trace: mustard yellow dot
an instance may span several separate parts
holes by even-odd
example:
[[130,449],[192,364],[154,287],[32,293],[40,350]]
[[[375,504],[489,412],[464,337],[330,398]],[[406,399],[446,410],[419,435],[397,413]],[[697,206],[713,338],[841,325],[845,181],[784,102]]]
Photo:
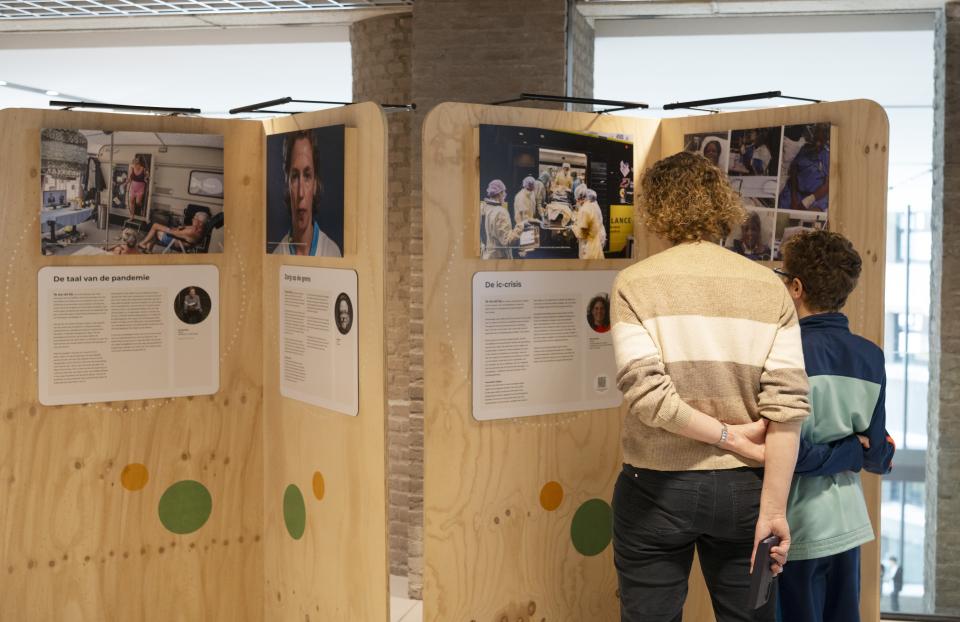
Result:
[[564,496],[564,492],[562,487],[557,481],[550,481],[543,486],[540,493],[540,503],[543,508],[548,511],[555,511],[561,504]]
[[145,487],[149,479],[149,474],[145,465],[138,463],[132,463],[125,466],[121,473],[121,483],[124,488],[130,491],[138,491]]
[[318,500],[322,500],[324,496],[325,492],[325,484],[323,476],[319,471],[314,473],[312,481],[312,486],[314,495]]

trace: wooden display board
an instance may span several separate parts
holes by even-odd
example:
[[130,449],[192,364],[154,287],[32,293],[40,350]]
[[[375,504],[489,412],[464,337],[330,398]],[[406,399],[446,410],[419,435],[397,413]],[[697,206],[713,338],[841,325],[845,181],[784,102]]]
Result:
[[[620,463],[619,441],[621,413],[616,409],[477,423],[471,415],[471,285],[474,272],[494,270],[620,270],[632,262],[626,259],[581,260],[481,260],[478,251],[479,154],[474,131],[481,124],[513,125],[567,131],[630,135],[634,145],[634,169],[642,169],[660,157],[658,121],[579,113],[459,104],[440,104],[425,119],[423,141],[425,352],[424,528],[425,532],[424,620],[607,620],[618,610],[617,583],[611,548],[588,558],[577,553],[571,542],[571,519],[578,508],[595,497],[609,501]],[[541,491],[548,482],[557,482],[546,490],[552,498],[545,509],[540,502]]]
[[[886,211],[889,125],[886,114],[879,104],[867,99],[840,102],[688,117],[662,120],[661,152],[664,157],[683,150],[683,135],[735,129],[816,123],[832,123],[829,228],[846,236],[862,256],[863,268],[856,288],[842,311],[849,317],[851,330],[877,344],[884,344],[884,281],[886,234]],[[880,513],[881,477],[863,472],[862,481],[868,508],[877,538],[861,548],[861,618],[866,621],[878,621],[880,617]],[[687,615],[696,620],[712,620],[711,611],[707,599],[688,602]],[[705,591],[701,578],[691,591]]]
[[[264,363],[263,370],[264,416],[265,620],[386,620],[389,614],[386,450],[385,323],[384,275],[386,243],[386,122],[380,106],[370,103],[280,118],[265,123],[267,135],[330,125],[345,125],[344,243],[343,258],[266,255],[263,270]],[[358,279],[360,414],[352,417],[281,396],[279,384],[279,271],[281,264],[356,270]],[[306,527],[303,537],[296,541],[285,531],[283,509],[284,491],[291,483],[298,486],[306,501]]]
[[[425,350],[424,612],[426,621],[467,620],[619,620],[619,602],[611,546],[596,555],[585,556],[571,543],[574,516],[593,500],[609,502],[621,462],[619,435],[624,408],[479,423],[471,417],[471,283],[474,272],[491,271],[624,269],[631,260],[480,260],[477,251],[479,167],[475,130],[481,124],[513,125],[576,132],[622,133],[633,137],[635,166],[641,172],[659,158],[681,151],[685,133],[829,121],[835,127],[832,149],[831,228],[849,236],[865,259],[859,287],[846,306],[853,330],[881,344],[885,230],[887,121],[881,108],[870,101],[849,102],[661,120],[462,104],[440,104],[424,122],[423,151]],[[863,549],[863,619],[879,620],[878,543]],[[684,619],[712,620],[712,609],[698,570],[693,573]],[[665,244],[635,225],[634,261],[665,248]],[[879,526],[879,477],[864,476],[873,524]]]
[[[388,619],[383,291],[385,235],[386,129],[383,113],[374,103],[265,122],[31,110],[0,110],[0,241],[8,254],[2,280],[0,355],[4,380],[0,403],[0,620],[108,620],[384,620]],[[190,265],[215,265],[219,270],[219,389],[214,395],[47,407],[38,403],[37,271],[48,266]],[[46,257],[40,253],[40,128],[220,134],[224,136],[224,253]],[[281,398],[278,391],[278,272],[282,263],[356,270],[362,316],[359,351],[361,385],[359,415],[352,418]],[[265,256],[265,131],[272,133],[328,124],[346,124],[346,256],[342,259]],[[284,494],[292,484],[302,491],[305,508],[302,538],[291,538],[284,520]],[[197,529],[180,534],[172,532],[208,501],[209,515]],[[164,515],[164,500],[178,496],[187,503]]]
[[[0,335],[3,387],[0,397],[0,556],[0,620],[260,620],[263,607],[263,470],[261,376],[261,160],[262,125],[258,122],[12,109],[0,111],[0,239],[6,255],[0,295],[4,329]],[[45,407],[39,403],[37,381],[37,272],[44,266],[216,264],[220,271],[220,390],[211,396]],[[229,204],[223,253],[127,256],[47,257],[40,254],[40,128],[62,128],[223,134],[225,195]],[[198,482],[208,490],[213,505],[208,521],[197,531],[179,536],[165,529],[158,517],[159,500],[172,484],[186,479]]]

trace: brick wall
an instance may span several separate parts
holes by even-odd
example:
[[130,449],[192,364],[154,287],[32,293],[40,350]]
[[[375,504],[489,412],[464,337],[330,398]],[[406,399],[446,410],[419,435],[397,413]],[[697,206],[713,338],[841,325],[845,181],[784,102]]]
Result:
[[937,61],[934,115],[935,122],[934,143],[933,235],[934,245],[931,264],[930,389],[929,399],[926,507],[925,596],[927,609],[938,614],[960,615],[960,560],[955,553],[960,547],[960,488],[957,483],[960,473],[960,364],[960,316],[949,311],[960,308],[960,152],[946,147],[954,145],[960,138],[960,2],[948,2],[938,22],[935,40]]
[[[412,185],[411,173],[415,160],[411,157],[412,114],[404,112],[388,113],[388,214],[386,318],[389,427],[388,448],[390,573],[403,576],[407,574],[410,478],[409,435],[410,400],[409,350],[411,277],[410,268]],[[351,29],[354,100],[384,103],[406,103],[411,101],[411,49],[412,15],[402,14],[377,17],[356,23]]]
[[[380,17],[355,23],[351,28],[355,99],[417,104],[417,112],[390,115],[390,150],[388,306],[388,348],[390,520],[391,573],[409,576],[409,596],[421,598],[423,565],[423,371],[422,211],[420,204],[421,122],[432,107],[444,101],[489,103],[529,92],[561,95],[567,92],[567,28],[571,28],[574,93],[592,96],[593,54],[593,30],[581,15],[568,15],[568,0],[416,0],[412,15]],[[538,107],[563,108],[557,104],[529,103]]]
[[[573,61],[572,72],[572,82],[570,94],[579,97],[593,97],[594,61],[594,51],[595,33],[593,28],[584,16],[576,10],[571,10],[569,14],[569,23],[571,48],[567,57]],[[590,111],[592,106],[578,106],[573,109]]]

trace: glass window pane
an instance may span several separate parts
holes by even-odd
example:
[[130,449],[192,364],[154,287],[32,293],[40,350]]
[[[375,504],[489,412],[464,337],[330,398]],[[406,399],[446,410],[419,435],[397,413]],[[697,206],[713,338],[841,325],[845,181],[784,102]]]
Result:
[[[763,56],[753,59],[750,72],[738,74],[736,92],[767,91],[770,75],[789,76],[789,87],[783,93],[834,100],[869,97],[884,106],[890,122],[884,342],[887,378],[886,401],[887,429],[901,450],[914,457],[899,469],[894,459],[894,472],[882,483],[881,552],[887,566],[881,609],[923,613],[925,483],[922,456],[927,446],[927,392],[928,382],[933,138],[934,38],[931,30],[845,32],[834,18],[778,18],[778,32],[758,28],[748,19],[711,20],[711,26],[697,20],[643,20],[636,23],[637,35],[626,36],[624,22],[607,25],[598,19],[595,52],[595,97],[660,103],[731,94],[730,72],[720,72],[703,58],[713,58],[719,49],[774,46],[779,49],[804,49],[804,54]],[[687,116],[696,112],[653,109],[628,113],[640,116]],[[723,110],[771,107],[780,102],[762,101],[717,106]],[[897,558],[903,581],[894,603],[891,556]],[[625,80],[621,71],[623,58],[635,59],[633,68],[644,80]],[[816,19],[825,27],[791,31],[789,23],[810,25]]]

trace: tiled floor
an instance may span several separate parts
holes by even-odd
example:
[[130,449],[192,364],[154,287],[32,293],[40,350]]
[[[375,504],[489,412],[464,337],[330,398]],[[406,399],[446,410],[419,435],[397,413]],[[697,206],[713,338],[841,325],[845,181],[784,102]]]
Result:
[[407,598],[408,590],[408,582],[406,577],[390,576],[390,622],[422,622],[423,612],[422,601]]

